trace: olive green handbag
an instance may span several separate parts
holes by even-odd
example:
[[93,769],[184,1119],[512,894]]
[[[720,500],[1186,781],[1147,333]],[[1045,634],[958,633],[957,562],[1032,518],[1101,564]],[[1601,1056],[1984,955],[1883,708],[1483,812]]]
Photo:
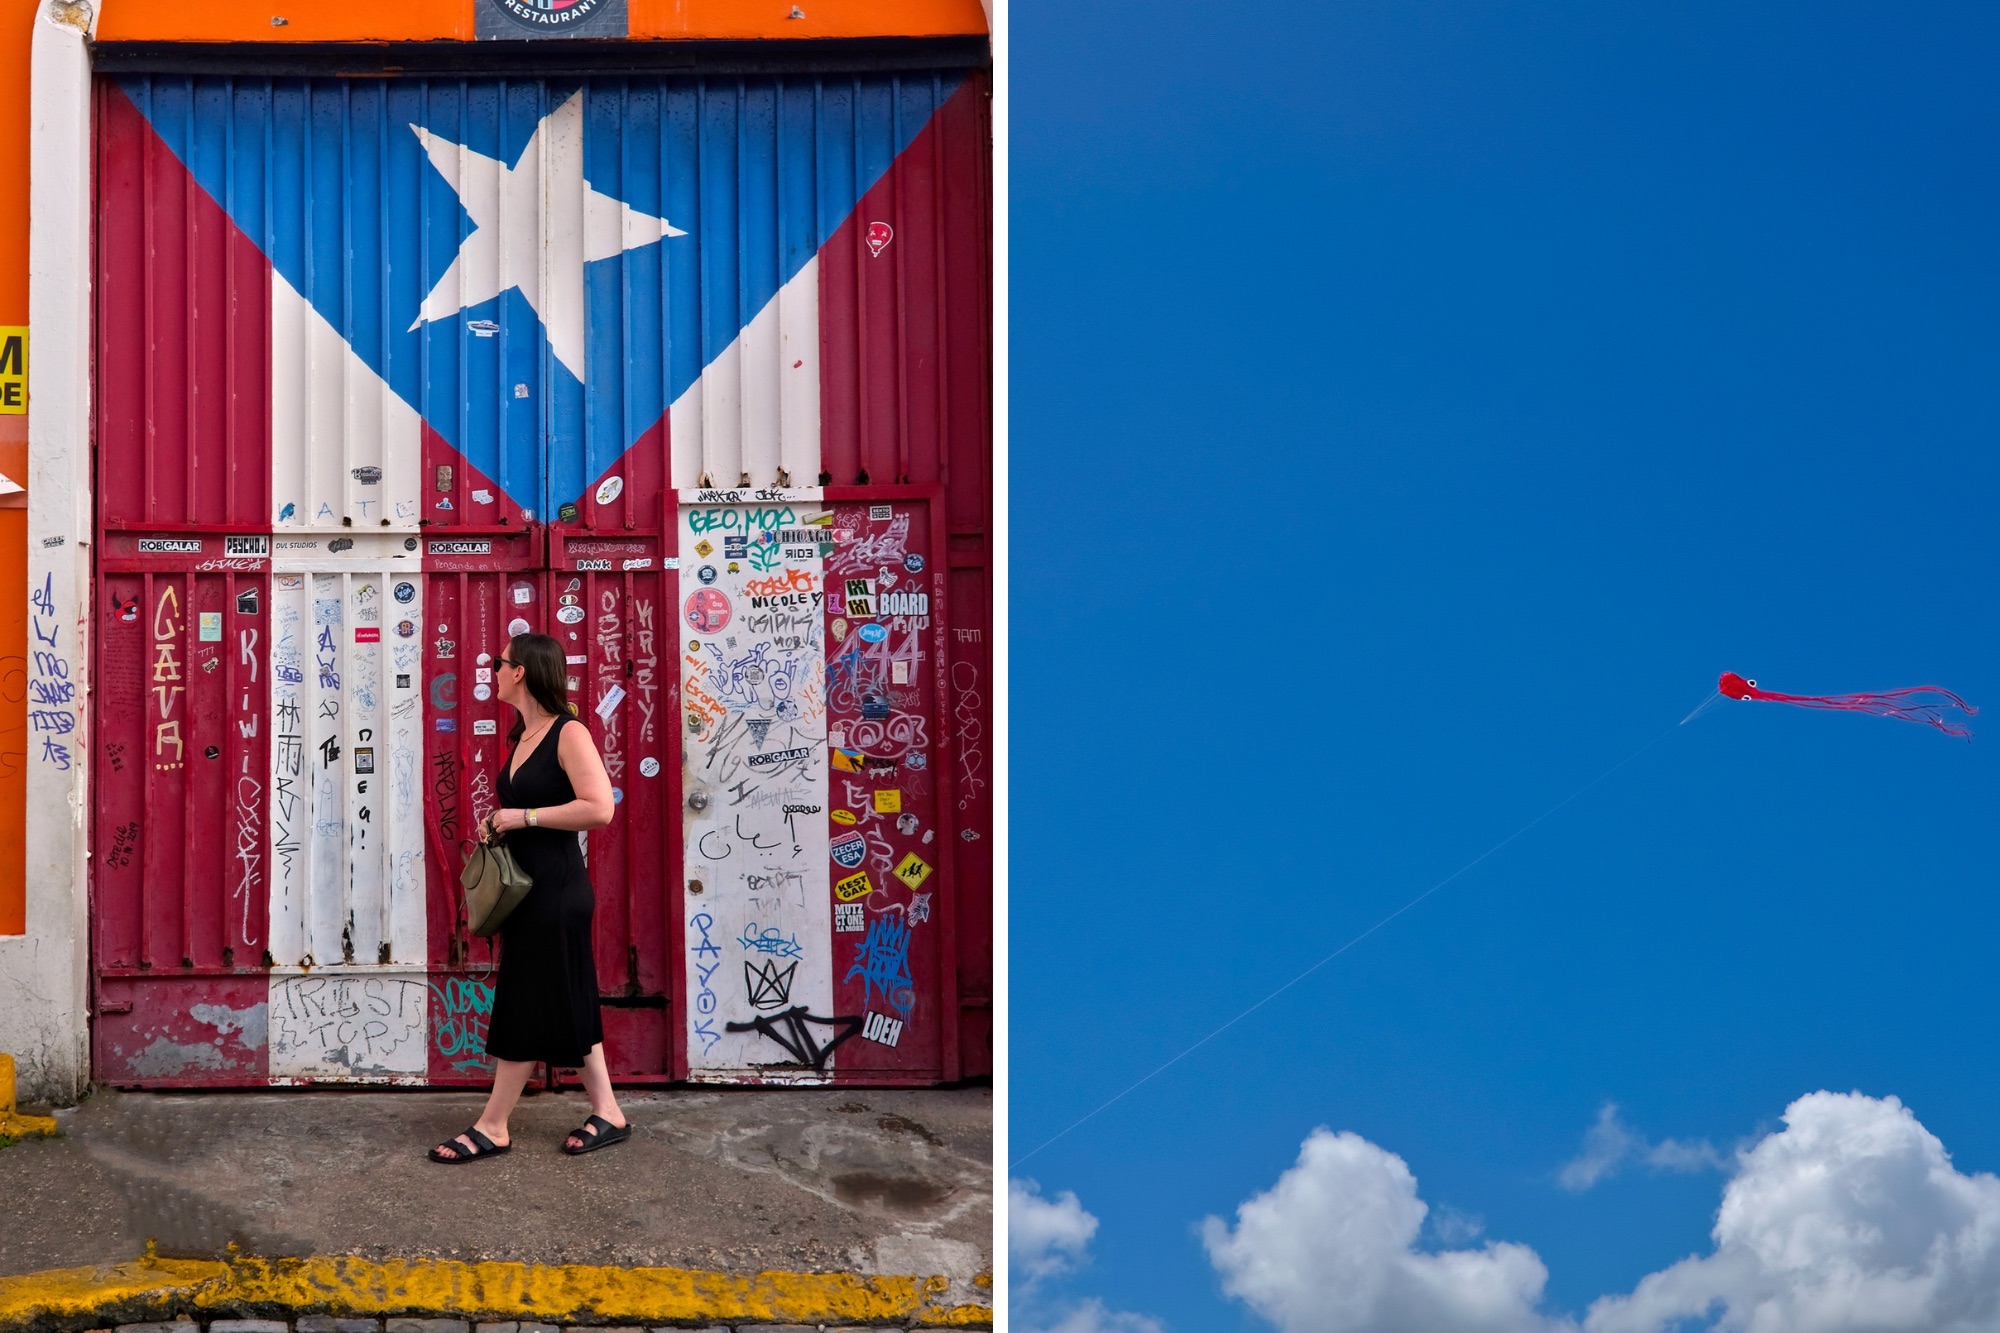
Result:
[[499,842],[490,814],[485,824],[489,841],[474,843],[461,874],[461,882],[465,892],[468,927],[475,936],[486,938],[495,935],[532,887],[532,879],[520,867],[510,851]]

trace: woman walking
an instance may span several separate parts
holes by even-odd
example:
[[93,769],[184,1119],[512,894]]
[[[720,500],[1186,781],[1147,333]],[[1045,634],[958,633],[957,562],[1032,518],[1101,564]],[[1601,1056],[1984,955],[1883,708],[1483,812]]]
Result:
[[496,789],[501,806],[491,817],[492,836],[501,836],[533,886],[501,927],[501,956],[486,1046],[496,1065],[493,1092],[474,1126],[431,1150],[432,1161],[459,1164],[509,1151],[508,1119],[538,1060],[555,1067],[581,1067],[593,1114],[562,1145],[572,1155],[623,1141],[631,1134],[613,1094],[604,1052],[592,942],[594,896],[576,833],[610,824],[615,808],[610,780],[586,726],[574,717],[568,700],[563,649],[547,634],[514,636],[494,668],[497,696],[519,714],[508,738],[512,747]]

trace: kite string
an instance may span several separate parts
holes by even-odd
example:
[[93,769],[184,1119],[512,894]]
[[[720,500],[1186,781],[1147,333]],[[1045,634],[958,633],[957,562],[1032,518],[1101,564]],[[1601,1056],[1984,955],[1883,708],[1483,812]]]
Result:
[[1024,1163],[1300,983],[1551,817],[1674,733],[1683,725],[1677,724],[1660,733],[1495,844],[1325,956],[1067,1126],[1013,1162],[1010,1171]]

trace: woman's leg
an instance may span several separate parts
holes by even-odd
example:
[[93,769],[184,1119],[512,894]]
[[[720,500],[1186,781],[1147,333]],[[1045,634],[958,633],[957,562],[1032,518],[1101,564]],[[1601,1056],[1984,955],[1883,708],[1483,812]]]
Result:
[[[623,1126],[626,1122],[616,1102],[601,1041],[588,1052],[582,1071],[582,1077],[592,1112],[614,1126]],[[565,1142],[572,1147],[582,1146],[583,1139],[572,1133]]]
[[[496,1058],[494,1084],[487,1103],[474,1126],[497,1147],[507,1146],[510,1141],[507,1125],[512,1111],[535,1068],[535,1061],[513,1061]],[[461,1134],[453,1141],[469,1153],[476,1147]]]

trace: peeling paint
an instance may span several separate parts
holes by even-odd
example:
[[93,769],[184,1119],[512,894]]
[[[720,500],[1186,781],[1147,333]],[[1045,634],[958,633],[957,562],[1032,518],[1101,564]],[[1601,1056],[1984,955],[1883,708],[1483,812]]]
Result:
[[246,1047],[259,1050],[266,1045],[268,1004],[262,1002],[236,1010],[222,1004],[203,1004],[192,1005],[190,1016],[198,1022],[212,1026],[223,1036],[240,1033],[240,1041]]
[[221,1052],[213,1045],[204,1043],[179,1044],[162,1035],[152,1045],[134,1055],[128,1064],[132,1072],[142,1078],[166,1078],[184,1075],[190,1067],[209,1070],[221,1070],[228,1064]]
[[740,1322],[877,1324],[985,1328],[994,1322],[990,1304],[948,1304],[948,1278],[766,1271],[750,1275],[672,1268],[625,1268],[431,1260],[372,1260],[321,1256],[304,1259],[193,1261],[148,1257],[131,1263],[0,1277],[0,1327],[53,1317],[71,1319],[114,1311],[122,1317],[146,1310],[328,1309],[359,1315],[419,1312],[560,1323],[579,1318],[649,1324]]

